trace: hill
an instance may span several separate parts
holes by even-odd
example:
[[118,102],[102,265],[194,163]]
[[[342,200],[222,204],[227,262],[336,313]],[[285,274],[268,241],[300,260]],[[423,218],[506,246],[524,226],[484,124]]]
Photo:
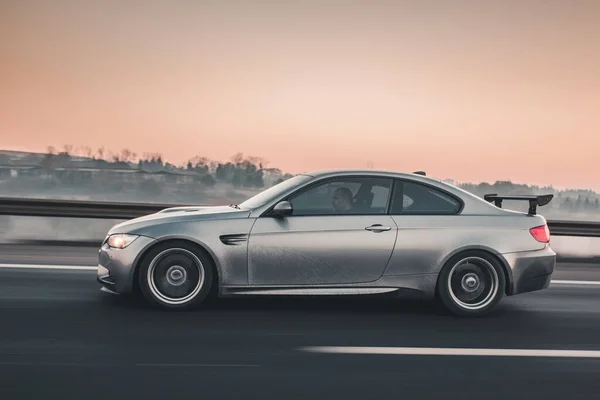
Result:
[[[240,202],[257,192],[292,176],[276,168],[267,168],[265,160],[257,157],[246,157],[241,153],[237,153],[228,161],[215,161],[199,156],[191,159],[183,165],[176,165],[163,160],[160,154],[146,154],[141,158],[127,148],[118,154],[107,153],[101,148],[95,154],[88,148],[74,150],[65,145],[63,151],[57,152],[52,147],[45,153],[40,153],[0,150],[0,196],[84,199],[114,201],[140,201],[140,195],[148,202],[221,204],[225,202]],[[539,209],[542,214],[553,219],[600,220],[600,195],[593,191],[585,189],[556,190],[552,187],[541,187],[502,181],[491,183],[462,183],[451,181],[451,183],[481,197],[487,193],[514,194],[542,194],[553,193],[556,197],[549,205]],[[526,203],[505,201],[503,207],[526,212]]]

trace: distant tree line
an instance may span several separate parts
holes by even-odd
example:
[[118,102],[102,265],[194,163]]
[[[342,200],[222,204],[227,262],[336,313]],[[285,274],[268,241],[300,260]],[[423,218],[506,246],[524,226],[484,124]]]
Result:
[[459,184],[458,186],[478,196],[482,197],[486,194],[495,193],[507,195],[522,195],[545,194],[551,193],[556,196],[550,204],[551,208],[562,210],[572,213],[586,213],[584,212],[596,213],[600,212],[600,196],[592,190],[573,190],[559,191],[551,187],[543,187],[520,184],[513,183],[509,181],[498,181],[493,184],[486,183],[472,184],[471,183]]
[[[197,175],[197,181],[207,186],[211,186],[219,182],[231,183],[235,188],[263,188],[265,184],[265,175],[266,161],[262,158],[250,156],[246,157],[241,153],[237,153],[227,162],[217,162],[202,156],[195,156],[182,165],[177,165],[165,162],[161,153],[145,153],[140,156],[128,149],[124,149],[117,153],[106,151],[103,146],[95,151],[88,147],[83,147],[75,149],[70,145],[64,145],[62,151],[57,151],[55,147],[49,146],[42,162],[43,166],[50,169],[56,162],[68,160],[72,157],[82,157],[112,163],[125,163],[133,167],[136,163],[138,169],[149,168],[155,170],[186,171]],[[283,173],[280,169],[273,168],[268,171],[276,177],[273,183],[277,183],[293,175]]]
[[564,198],[560,204],[560,208],[570,212],[583,212],[600,211],[600,200],[597,196],[594,200],[587,196],[583,197],[580,193],[576,199],[569,197]]
[[[185,171],[196,175],[196,180],[204,185],[210,186],[220,182],[230,183],[237,188],[254,188],[259,189],[265,187],[265,174],[267,170],[271,177],[269,184],[277,183],[292,176],[274,168],[267,169],[265,160],[258,157],[246,157],[241,153],[234,154],[229,161],[225,162],[214,161],[202,156],[195,156],[182,165],[175,165],[165,161],[161,153],[145,153],[141,156],[127,148],[115,153],[102,147],[94,151],[89,147],[83,147],[75,148],[71,145],[63,145],[62,151],[58,151],[53,147],[49,145],[43,163],[46,167],[51,168],[54,159],[67,159],[73,156],[90,158],[94,160],[102,160],[109,163],[126,163],[132,166],[136,164],[138,168],[162,169],[174,171]],[[497,181],[493,183],[462,183],[457,185],[461,188],[481,197],[489,193],[512,194],[516,195],[554,193],[556,197],[551,204],[551,208],[564,210],[570,212],[600,212],[600,196],[595,192],[588,190],[580,190],[558,191],[550,186],[542,187],[514,183],[510,181]]]

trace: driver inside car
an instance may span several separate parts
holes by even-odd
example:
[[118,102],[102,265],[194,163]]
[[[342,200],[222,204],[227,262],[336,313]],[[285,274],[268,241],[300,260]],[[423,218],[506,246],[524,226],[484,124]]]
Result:
[[339,213],[344,213],[349,212],[352,208],[352,201],[353,197],[352,193],[349,188],[344,187],[340,187],[335,190],[332,199],[332,204],[334,212]]

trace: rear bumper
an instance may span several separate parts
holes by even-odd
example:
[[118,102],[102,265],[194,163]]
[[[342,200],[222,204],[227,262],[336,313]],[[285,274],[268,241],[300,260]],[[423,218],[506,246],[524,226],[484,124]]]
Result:
[[527,252],[508,253],[503,255],[509,267],[510,280],[507,295],[513,295],[545,289],[549,286],[556,262],[556,254],[548,245],[545,249],[537,251]]

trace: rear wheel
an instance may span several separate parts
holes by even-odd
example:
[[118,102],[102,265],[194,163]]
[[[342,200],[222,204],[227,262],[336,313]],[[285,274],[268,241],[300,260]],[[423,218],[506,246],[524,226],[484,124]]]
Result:
[[154,305],[167,309],[190,309],[198,307],[204,300],[210,291],[213,280],[213,265],[212,260],[194,246],[185,242],[170,242],[151,249],[142,262],[138,276],[138,283],[145,298]]
[[479,251],[471,251],[454,256],[446,263],[440,274],[438,284],[438,296],[445,307],[454,314],[460,316],[483,316],[492,311],[502,298],[505,290],[506,280],[502,267],[496,259],[488,253]]

